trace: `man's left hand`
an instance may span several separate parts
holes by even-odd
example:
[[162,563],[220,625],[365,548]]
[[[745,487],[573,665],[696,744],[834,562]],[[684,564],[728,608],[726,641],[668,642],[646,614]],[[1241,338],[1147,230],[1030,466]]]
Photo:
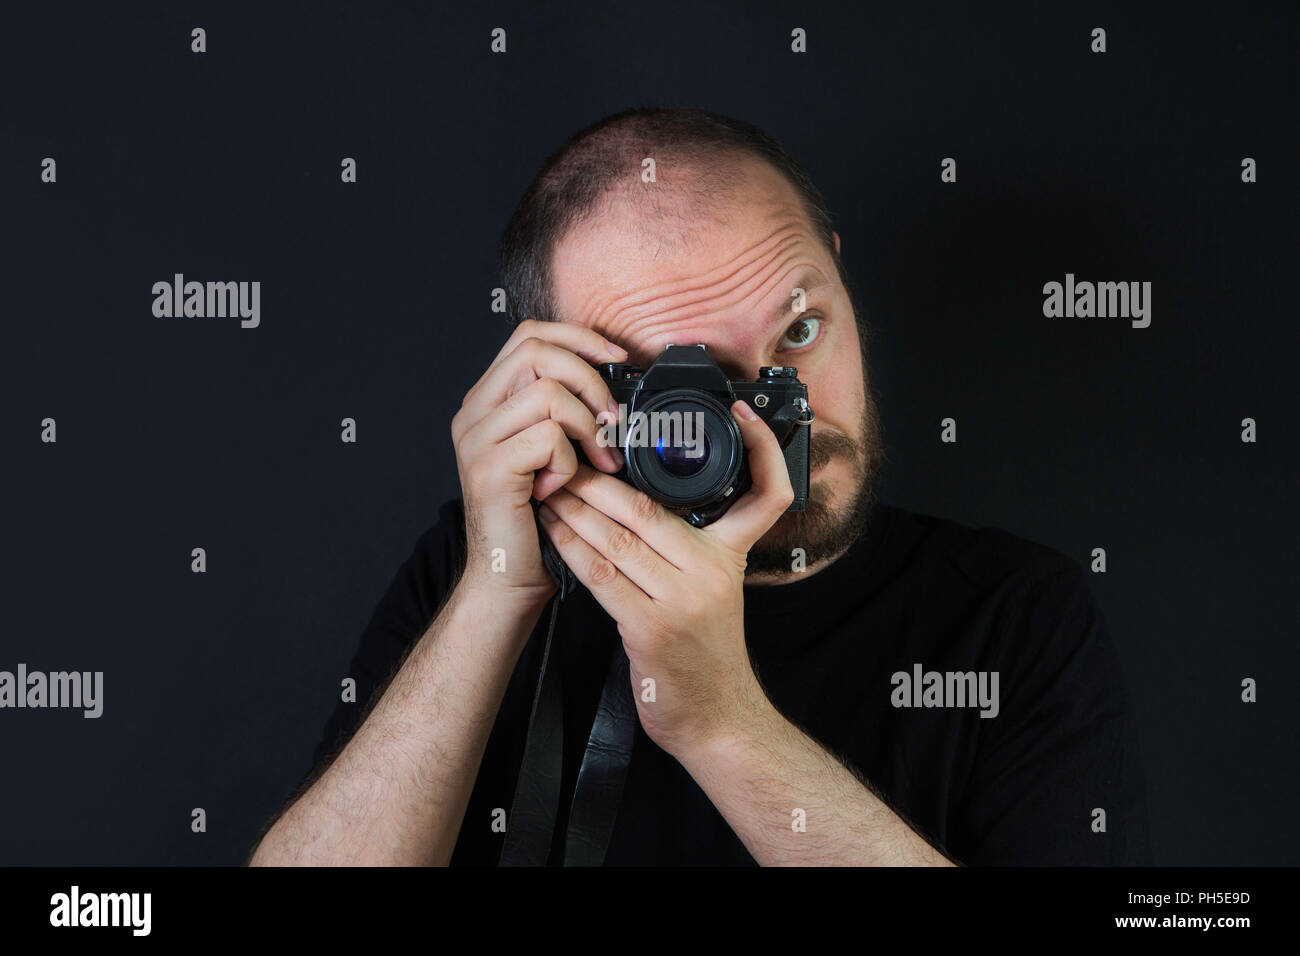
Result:
[[617,623],[630,664],[633,691],[643,729],[663,749],[677,758],[741,731],[771,708],[751,667],[744,634],[743,587],[748,551],[789,507],[794,495],[781,448],[769,427],[739,400],[731,407],[741,432],[753,481],[752,488],[717,521],[697,529],[623,480],[583,465],[564,487],[548,496],[540,511],[547,532],[564,561]]

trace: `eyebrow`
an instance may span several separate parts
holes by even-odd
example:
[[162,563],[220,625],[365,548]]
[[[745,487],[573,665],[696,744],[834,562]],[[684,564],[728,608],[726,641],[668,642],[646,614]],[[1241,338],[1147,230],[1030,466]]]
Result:
[[[827,281],[818,279],[816,272],[810,268],[805,268],[797,277],[796,281],[790,288],[791,293],[796,288],[803,288],[805,292],[805,300],[812,298],[814,294],[829,284]],[[802,314],[794,311],[796,300],[792,294],[788,294],[784,306],[775,310],[772,324],[776,324],[780,321],[784,321]],[[814,280],[815,284],[809,286],[809,279]]]

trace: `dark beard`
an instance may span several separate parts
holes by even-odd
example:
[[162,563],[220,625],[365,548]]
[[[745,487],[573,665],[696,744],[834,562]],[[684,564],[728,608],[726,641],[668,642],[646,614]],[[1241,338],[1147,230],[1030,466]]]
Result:
[[856,489],[848,507],[833,509],[828,488],[812,482],[805,511],[785,513],[749,552],[745,574],[793,574],[794,548],[802,548],[805,553],[805,566],[810,567],[820,560],[840,555],[856,541],[866,527],[875,504],[875,487],[882,455],[880,426],[876,402],[869,383],[865,383],[865,402],[859,430],[862,437],[861,445],[838,431],[818,432],[815,423],[810,441],[809,473],[836,457],[851,464]]

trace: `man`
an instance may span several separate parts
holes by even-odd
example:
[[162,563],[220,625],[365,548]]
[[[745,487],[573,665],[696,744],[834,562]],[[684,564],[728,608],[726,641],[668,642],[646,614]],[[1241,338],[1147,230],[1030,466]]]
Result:
[[[512,217],[502,244],[502,269],[517,327],[451,422],[464,500],[447,504],[377,608],[351,669],[369,712],[342,703],[325,730],[309,785],[268,831],[251,863],[495,864],[500,857],[522,755],[553,584],[543,565],[531,499],[541,500],[544,531],[583,585],[559,611],[556,656],[564,681],[564,794],[571,795],[613,641],[623,643],[640,723],[606,864],[1094,864],[1147,862],[1146,809],[1136,732],[1105,623],[1077,563],[1053,550],[1008,535],[897,509],[874,500],[883,441],[868,371],[866,325],[851,300],[830,218],[816,188],[774,141],[752,126],[702,111],[645,109],[617,114],[581,132],[547,161]],[[617,409],[595,366],[615,360],[649,366],[667,345],[703,345],[732,379],[754,380],[760,365],[795,365],[815,410],[808,509],[787,514],[792,484],[774,434],[740,402],[733,406],[755,484],[719,521],[696,529],[613,475],[622,462],[597,439],[603,412]],[[556,839],[549,862],[563,863],[564,841]]]

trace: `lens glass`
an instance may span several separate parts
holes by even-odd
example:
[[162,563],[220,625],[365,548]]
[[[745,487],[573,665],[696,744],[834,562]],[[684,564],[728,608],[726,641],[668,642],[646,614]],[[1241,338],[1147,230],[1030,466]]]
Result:
[[660,435],[656,441],[655,453],[664,470],[675,477],[686,478],[698,474],[708,462],[709,446],[706,436],[701,429],[694,442],[689,446],[684,443],[672,444],[669,436]]

